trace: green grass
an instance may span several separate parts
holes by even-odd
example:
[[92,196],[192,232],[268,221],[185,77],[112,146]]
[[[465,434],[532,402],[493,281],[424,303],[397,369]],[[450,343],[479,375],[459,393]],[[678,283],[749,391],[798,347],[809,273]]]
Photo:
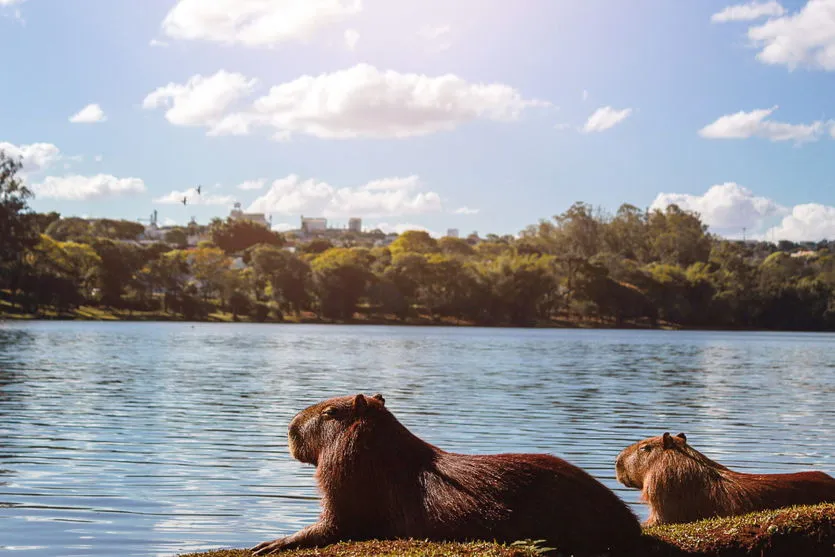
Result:
[[[282,552],[276,555],[291,557],[365,557],[369,556],[382,557],[468,557],[473,556],[496,557],[533,557],[538,555],[536,544],[523,542],[509,546],[484,542],[462,543],[436,543],[424,541],[410,540],[374,541],[335,544],[319,550],[298,550]],[[247,550],[221,550],[205,553],[186,554],[181,557],[248,557],[252,554]]]
[[[832,557],[835,553],[835,503],[813,506],[795,507],[718,519],[712,519],[686,524],[659,526],[645,529],[642,547],[628,554],[608,556],[613,557]],[[365,557],[370,556],[393,557],[468,557],[472,556],[503,557],[531,557],[539,554],[536,545],[524,542],[508,546],[484,542],[472,543],[436,543],[412,540],[399,540],[335,544],[319,550],[298,550],[279,553],[284,557]],[[181,557],[249,557],[251,553],[243,548],[182,555]]]

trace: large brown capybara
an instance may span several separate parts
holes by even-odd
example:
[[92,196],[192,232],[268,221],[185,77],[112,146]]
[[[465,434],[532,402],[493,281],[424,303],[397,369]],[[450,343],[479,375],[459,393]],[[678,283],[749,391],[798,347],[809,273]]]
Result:
[[610,490],[584,471],[557,457],[541,454],[464,455],[446,452],[417,438],[387,410],[382,396],[367,397],[361,394],[330,399],[302,410],[289,425],[289,447],[293,458],[317,466],[315,475],[322,495],[323,509],[318,522],[290,536],[260,544],[252,549],[259,556],[283,549],[325,546],[339,541],[407,538],[437,541],[497,541],[504,544],[523,539],[546,540],[547,546],[576,555],[598,554],[612,548],[628,548],[640,539],[641,529],[636,515]]
[[691,522],[705,518],[729,516],[789,506],[835,502],[835,478],[819,471],[773,474],[753,474],[737,472],[713,461],[690,446],[684,433],[673,436],[666,432],[662,435],[646,439],[629,446],[620,453],[616,461],[616,475],[619,482],[628,487],[642,490],[641,498],[649,505],[650,514],[644,525]]

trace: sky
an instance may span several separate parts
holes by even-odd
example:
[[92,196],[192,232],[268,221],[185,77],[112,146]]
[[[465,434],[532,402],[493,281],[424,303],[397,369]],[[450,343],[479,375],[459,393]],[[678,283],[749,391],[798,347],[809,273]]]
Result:
[[146,219],[157,209],[161,224],[207,223],[214,216],[226,217],[236,201],[246,211],[267,213],[278,231],[298,227],[300,216],[325,217],[337,227],[361,216],[364,227],[396,232],[415,227],[440,235],[455,227],[463,234],[514,234],[581,201],[614,212],[624,202],[643,208],[662,208],[671,203],[699,212],[711,231],[725,236],[799,241],[835,238],[835,0],[730,2],[718,0],[455,0],[59,0],[0,0],[0,49],[3,67],[0,101],[0,149],[24,159],[23,178],[35,193],[32,208],[71,216]]

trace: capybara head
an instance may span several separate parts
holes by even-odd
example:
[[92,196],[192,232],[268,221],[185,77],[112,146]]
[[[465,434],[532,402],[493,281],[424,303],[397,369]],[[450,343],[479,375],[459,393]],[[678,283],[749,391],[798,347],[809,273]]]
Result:
[[308,407],[298,413],[291,422],[288,429],[289,448],[292,456],[301,462],[317,465],[322,451],[333,444],[340,434],[351,428],[357,421],[366,417],[371,413],[378,412],[384,409],[385,401],[381,394],[377,394],[372,397],[367,397],[362,394],[353,396],[335,397]]
[[642,489],[646,475],[663,463],[661,459],[670,456],[670,452],[686,446],[686,436],[683,432],[673,436],[666,431],[663,435],[649,438],[633,444],[623,450],[618,456],[616,462],[616,476],[618,481],[628,487]]

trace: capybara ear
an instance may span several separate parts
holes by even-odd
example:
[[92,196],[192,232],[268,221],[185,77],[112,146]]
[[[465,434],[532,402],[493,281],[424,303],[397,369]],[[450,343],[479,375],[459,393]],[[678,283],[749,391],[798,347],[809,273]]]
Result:
[[664,432],[663,436],[662,437],[663,447],[666,449],[672,448],[674,446],[674,442],[669,432]]
[[385,403],[385,400],[382,394],[378,393],[372,396],[374,398],[381,402],[384,407]]
[[680,438],[682,441],[686,442],[687,439],[685,434],[683,432],[676,434],[676,437]]
[[367,402],[363,394],[357,394],[354,399],[353,404],[353,409],[356,415],[363,415],[367,407]]

